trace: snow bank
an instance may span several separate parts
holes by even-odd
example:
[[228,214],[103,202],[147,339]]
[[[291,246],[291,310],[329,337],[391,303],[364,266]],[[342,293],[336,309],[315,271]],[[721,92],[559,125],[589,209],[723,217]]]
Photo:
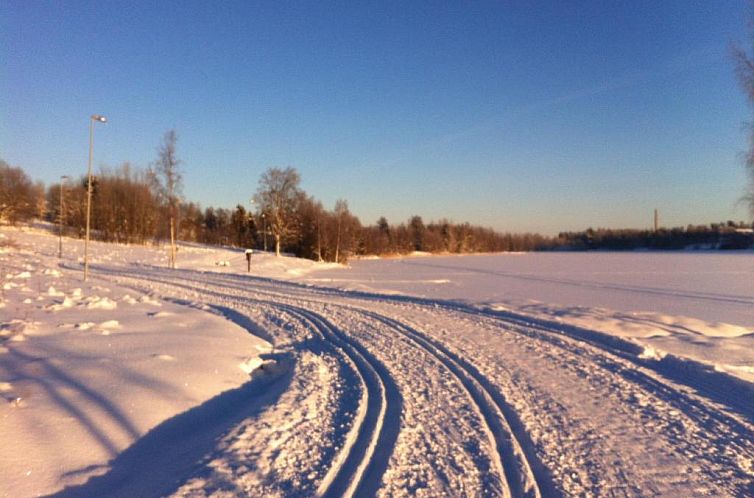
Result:
[[[200,309],[162,302],[152,296],[117,286],[108,279],[99,279],[93,266],[91,282],[84,284],[76,260],[81,249],[79,241],[64,241],[64,260],[57,260],[57,238],[37,232],[0,228],[3,236],[11,236],[18,247],[5,247],[0,256],[0,265],[3,269],[3,310],[0,314],[0,449],[0,496],[33,496],[52,493],[108,471],[108,463],[157,425],[249,380],[249,374],[237,367],[241,356],[252,361],[260,354],[270,351],[270,345],[222,317]],[[126,262],[131,259],[148,260],[150,249],[112,246],[95,243],[91,245],[95,259]],[[152,314],[159,308],[160,320]]]

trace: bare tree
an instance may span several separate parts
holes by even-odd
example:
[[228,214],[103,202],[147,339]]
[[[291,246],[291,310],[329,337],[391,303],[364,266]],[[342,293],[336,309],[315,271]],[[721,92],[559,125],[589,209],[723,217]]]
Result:
[[[748,50],[739,45],[732,46],[733,55],[736,65],[736,74],[750,104],[754,109],[754,15],[750,21],[750,26],[751,48]],[[747,205],[751,216],[754,218],[754,122],[748,122],[749,134],[749,148],[745,155],[745,162],[749,179],[746,191],[741,200]]]
[[152,177],[155,181],[161,198],[166,207],[169,220],[170,244],[169,267],[175,269],[176,259],[176,232],[178,211],[182,185],[182,176],[178,168],[181,162],[176,155],[176,149],[177,135],[175,130],[170,130],[165,133],[162,142],[158,148],[158,158],[153,165],[155,170]]
[[284,169],[276,168],[269,168],[260,178],[257,192],[255,196],[255,201],[265,215],[270,228],[275,239],[276,255],[280,256],[282,243],[296,235],[298,229],[297,218],[295,214],[300,190],[299,186],[300,176],[296,169],[288,167]]
[[349,210],[347,201],[340,199],[336,201],[334,210],[337,226],[336,235],[335,263],[340,263],[340,257],[341,239],[345,217],[349,214]]

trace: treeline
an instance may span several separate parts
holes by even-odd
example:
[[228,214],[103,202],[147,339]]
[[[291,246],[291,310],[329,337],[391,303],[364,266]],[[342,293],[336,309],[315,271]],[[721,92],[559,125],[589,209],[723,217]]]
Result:
[[[488,228],[442,220],[425,224],[420,215],[393,226],[383,217],[373,225],[364,226],[350,211],[347,201],[339,199],[331,210],[300,188],[300,178],[297,170],[272,168],[263,174],[256,193],[253,212],[239,204],[233,209],[201,206],[178,197],[176,204],[176,232],[179,240],[209,244],[280,251],[315,260],[344,262],[356,255],[399,255],[418,251],[436,253],[459,253],[538,250],[554,247],[556,240],[536,234],[503,234]],[[104,168],[92,177],[91,237],[104,241],[133,244],[160,243],[169,239],[171,205],[156,172],[151,168],[143,171],[127,163],[115,168]],[[2,162],[0,166],[0,220],[11,224],[37,217],[60,225],[67,236],[84,237],[86,221],[87,177],[67,178],[48,186],[32,182],[21,168],[14,168]]]
[[620,229],[590,229],[580,232],[563,232],[558,235],[558,246],[563,249],[576,250],[626,250],[649,249],[657,250],[702,249],[745,249],[754,246],[754,237],[751,230],[753,225],[740,222],[729,221],[705,225],[690,225],[686,227],[660,228],[656,231],[652,230]]
[[[551,250],[618,250],[651,249],[665,250],[698,247],[726,249],[751,247],[750,225],[732,222],[657,230],[637,230],[589,229],[579,232],[564,232],[555,237],[530,234],[501,233],[492,229],[443,219],[425,223],[421,216],[413,216],[405,222],[390,224],[383,216],[374,224],[365,226],[352,214],[346,201],[338,200],[331,210],[300,188],[300,177],[297,170],[272,168],[262,173],[251,210],[240,204],[233,209],[201,206],[183,199],[177,187],[171,195],[158,168],[142,170],[125,163],[118,168],[103,168],[92,179],[91,237],[104,241],[141,244],[168,241],[173,227],[179,240],[209,244],[283,252],[314,260],[344,262],[354,256],[379,255],[400,255],[416,252],[460,254],[486,252]],[[62,226],[66,235],[83,237],[86,223],[87,178],[68,179],[45,188],[43,184],[31,181],[21,168],[12,167],[0,159],[0,221],[13,224],[35,218],[42,218]]]
[[425,225],[421,216],[413,216],[407,222],[392,227],[383,216],[376,224],[364,228],[362,236],[364,254],[384,255],[389,254],[404,254],[416,251],[434,253],[450,253],[454,254],[511,251],[530,251],[554,248],[557,240],[537,234],[521,234],[501,233],[487,228],[464,223],[458,224],[445,219]]

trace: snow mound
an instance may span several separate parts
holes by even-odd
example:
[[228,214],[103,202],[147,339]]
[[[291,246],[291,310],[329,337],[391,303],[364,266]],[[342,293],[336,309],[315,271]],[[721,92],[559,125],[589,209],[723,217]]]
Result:
[[117,308],[117,304],[118,303],[107,297],[92,296],[94,297],[89,298],[89,302],[85,305],[88,309],[92,309],[113,310]]
[[639,356],[639,358],[644,359],[659,361],[663,359],[666,355],[668,354],[651,346],[645,346],[643,352]]
[[76,305],[76,300],[75,300],[68,296],[66,296],[62,302],[48,306],[46,309],[53,311],[58,311],[66,309],[71,308]]
[[162,303],[158,300],[153,298],[148,295],[143,295],[139,300],[141,303],[156,306],[162,306]]
[[48,290],[47,292],[48,296],[55,297],[61,297],[65,295],[63,292],[56,290],[54,286],[49,286]]
[[137,300],[128,294],[126,294],[120,299],[124,302],[130,305],[135,305],[137,302]]
[[25,334],[34,329],[34,324],[30,321],[18,319],[14,319],[4,323],[0,323],[0,341],[9,340],[13,342],[25,341]]
[[257,378],[261,376],[275,376],[285,372],[291,367],[287,362],[269,358],[264,358],[264,354],[263,356],[247,358],[239,364],[239,368],[249,375],[253,378]]

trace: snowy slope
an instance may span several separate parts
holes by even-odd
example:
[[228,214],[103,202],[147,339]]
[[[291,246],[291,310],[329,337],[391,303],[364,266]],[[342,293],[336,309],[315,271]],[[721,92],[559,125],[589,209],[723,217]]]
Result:
[[[100,382],[79,397],[107,400],[121,411],[106,411],[95,403],[83,404],[80,420],[103,420],[102,411],[135,424],[144,414],[120,408],[143,383],[140,374],[177,388],[190,372],[207,381],[205,393],[157,421],[146,434],[139,425],[131,439],[64,471],[33,432],[60,437],[53,396],[43,389],[17,406],[12,393],[3,409],[3,420],[23,412],[35,414],[36,423],[3,435],[42,455],[36,459],[48,493],[59,489],[57,496],[680,496],[745,496],[754,494],[754,384],[720,372],[697,359],[650,351],[639,336],[659,323],[630,325],[631,309],[596,309],[607,304],[596,299],[564,306],[514,302],[515,285],[501,283],[456,257],[456,270],[426,267],[437,258],[413,258],[424,266],[376,261],[370,269],[326,269],[314,263],[259,254],[249,275],[241,252],[182,245],[178,271],[164,268],[165,252],[147,248],[98,245],[89,288],[78,284],[82,275],[74,254],[55,267],[51,262],[55,239],[41,233],[2,231],[22,247],[3,252],[4,283],[44,277],[45,264],[62,273],[64,296],[51,297],[43,284],[9,289],[3,298],[6,336],[0,356],[2,379],[12,391],[27,376],[41,386],[56,373],[15,357],[44,336],[57,348],[47,362],[68,361],[63,373],[74,372],[82,385],[95,370],[88,357],[108,357],[110,346],[93,338],[117,339],[118,329],[104,326],[105,318],[117,320],[124,331],[136,329],[138,322],[167,324],[112,354],[113,362],[124,361],[130,369],[99,369]],[[730,340],[749,337],[739,333],[746,321],[713,327],[706,315],[682,319],[661,308],[652,310],[666,329],[679,324],[717,332],[716,356]],[[36,339],[29,328],[18,341],[15,320],[23,320],[24,295],[30,295],[38,328],[56,331]],[[243,336],[235,351],[194,337],[172,324],[185,312],[191,329],[213,338]],[[0,489],[8,496],[27,496],[36,492],[0,465]],[[181,358],[195,353],[196,372],[152,368],[153,364],[181,366]],[[65,323],[94,323],[85,331],[56,327],[64,313],[83,313]],[[228,371],[223,387],[210,381],[204,366]],[[114,441],[121,427],[101,421],[94,428]],[[92,333],[92,338],[66,345],[65,334]],[[594,315],[617,321],[596,331]],[[150,315],[151,301],[175,315]],[[18,454],[6,444],[0,455],[8,463]],[[63,346],[88,355],[56,355]],[[578,273],[574,267],[567,286],[578,287]],[[82,453],[98,446],[81,438]],[[134,402],[147,411],[150,405],[136,394]],[[44,307],[64,305],[68,296],[72,306],[55,311]],[[63,450],[78,452],[78,445],[69,441]],[[561,304],[574,297],[561,289]],[[73,282],[83,290],[74,302]],[[117,314],[88,318],[94,311]],[[57,390],[67,395],[71,384]]]
[[[0,247],[0,271],[2,275],[2,296],[0,300],[0,438],[3,443],[0,453],[0,496],[28,496],[49,493],[65,485],[83,482],[90,476],[104,472],[104,465],[158,424],[226,390],[240,386],[250,379],[242,367],[261,353],[269,352],[272,346],[242,328],[206,310],[175,304],[95,277],[85,284],[80,273],[58,265],[56,239],[38,235],[29,237],[2,230],[0,242],[16,241],[18,247]],[[109,259],[111,254],[95,246],[98,259]]]

